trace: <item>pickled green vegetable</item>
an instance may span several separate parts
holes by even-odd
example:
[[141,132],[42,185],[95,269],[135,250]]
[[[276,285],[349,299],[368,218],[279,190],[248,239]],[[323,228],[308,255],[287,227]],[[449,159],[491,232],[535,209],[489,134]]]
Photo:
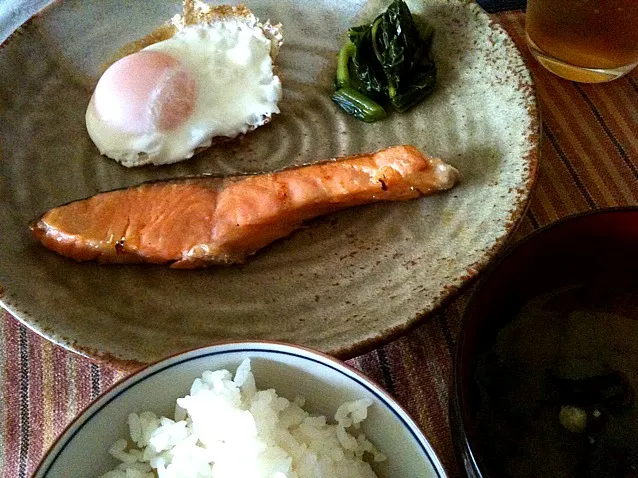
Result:
[[[335,84],[336,88],[333,98],[344,110],[361,120],[370,122],[386,117],[376,113],[374,115],[364,114],[355,105],[362,102],[369,106],[374,104],[381,108],[388,103],[398,112],[405,112],[420,102],[432,92],[436,83],[436,67],[430,56],[432,29],[424,23],[417,24],[407,6],[403,0],[395,0],[384,13],[378,16],[371,24],[354,27],[348,31],[349,40],[340,51]],[[353,90],[357,92],[358,103],[343,101],[345,97],[353,97]],[[341,94],[340,89],[349,88],[347,94]],[[370,103],[363,100],[361,96],[366,97]]]

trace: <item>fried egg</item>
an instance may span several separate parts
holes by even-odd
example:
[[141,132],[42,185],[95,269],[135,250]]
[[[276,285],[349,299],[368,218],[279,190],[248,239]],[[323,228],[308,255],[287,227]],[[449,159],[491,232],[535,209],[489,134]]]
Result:
[[247,18],[227,16],[214,21],[183,26],[169,39],[153,44],[116,62],[107,69],[98,81],[86,112],[86,124],[89,135],[101,153],[128,167],[149,164],[168,164],[190,158],[198,151],[211,145],[215,138],[232,138],[250,131],[268,122],[273,114],[279,113],[278,103],[281,98],[281,81],[273,71],[273,61],[279,46],[266,29],[251,15]]

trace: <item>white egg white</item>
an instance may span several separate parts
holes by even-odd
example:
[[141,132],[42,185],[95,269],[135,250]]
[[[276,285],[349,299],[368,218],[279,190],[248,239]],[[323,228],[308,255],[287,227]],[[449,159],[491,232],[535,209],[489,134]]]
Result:
[[263,124],[274,114],[279,113],[278,102],[281,98],[281,81],[273,72],[273,63],[271,55],[271,40],[267,38],[261,28],[241,20],[225,19],[208,24],[201,24],[184,27],[169,39],[149,46],[145,50],[161,51],[179,60],[197,79],[197,100],[192,114],[181,126],[170,131],[159,131],[143,134],[132,134],[120,131],[100,118],[96,111],[93,97],[86,112],[86,125],[89,134],[101,153],[116,160],[129,167],[147,164],[168,164],[191,158],[198,148],[209,147],[215,137],[237,137]]

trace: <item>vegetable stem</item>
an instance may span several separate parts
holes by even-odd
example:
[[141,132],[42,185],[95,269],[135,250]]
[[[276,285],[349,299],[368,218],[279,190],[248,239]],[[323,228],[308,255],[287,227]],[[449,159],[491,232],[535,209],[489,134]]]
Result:
[[351,41],[347,41],[347,42],[341,49],[338,56],[338,62],[336,78],[336,82],[337,88],[339,88],[347,86],[351,86],[350,80],[349,67],[349,63],[355,52],[355,45]]
[[382,56],[381,47],[379,47],[377,40],[377,34],[378,28],[382,20],[381,15],[373,22],[371,30],[371,40],[374,52],[377,59],[380,63]]
[[332,99],[342,108],[348,113],[352,115],[356,118],[365,122],[371,123],[382,119],[386,117],[386,112],[384,108],[375,102],[351,87],[346,86],[338,89],[332,96]]

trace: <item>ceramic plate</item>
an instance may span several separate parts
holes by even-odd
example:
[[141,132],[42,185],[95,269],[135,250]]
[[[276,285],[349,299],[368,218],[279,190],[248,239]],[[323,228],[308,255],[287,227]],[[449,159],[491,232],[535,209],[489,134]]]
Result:
[[[266,126],[237,141],[212,149],[178,165],[130,170],[100,155],[85,132],[84,113],[101,68],[121,46],[147,34],[181,9],[174,1],[70,0],[50,5],[9,36],[0,50],[0,225],[0,278],[3,305],[27,325],[52,340],[75,351],[122,366],[149,362],[175,352],[225,339],[274,339],[310,346],[341,357],[350,357],[399,335],[433,311],[477,273],[497,251],[523,214],[536,171],[539,124],[531,77],[511,39],[475,5],[457,1],[429,0],[409,4],[415,14],[423,15],[435,28],[433,52],[440,73],[435,94],[405,115],[392,114],[382,122],[367,125],[343,114],[330,99],[337,54],[349,26],[373,19],[389,2],[310,0],[251,1],[247,3],[259,18],[283,23],[285,42],[278,61],[284,86],[281,114]],[[269,170],[407,143],[445,159],[459,169],[463,180],[453,191],[411,202],[379,204],[346,211],[314,221],[308,227],[268,247],[244,265],[183,272],[158,266],[105,266],[75,263],[43,248],[31,236],[27,225],[48,208],[103,191],[151,180],[193,174]]]

